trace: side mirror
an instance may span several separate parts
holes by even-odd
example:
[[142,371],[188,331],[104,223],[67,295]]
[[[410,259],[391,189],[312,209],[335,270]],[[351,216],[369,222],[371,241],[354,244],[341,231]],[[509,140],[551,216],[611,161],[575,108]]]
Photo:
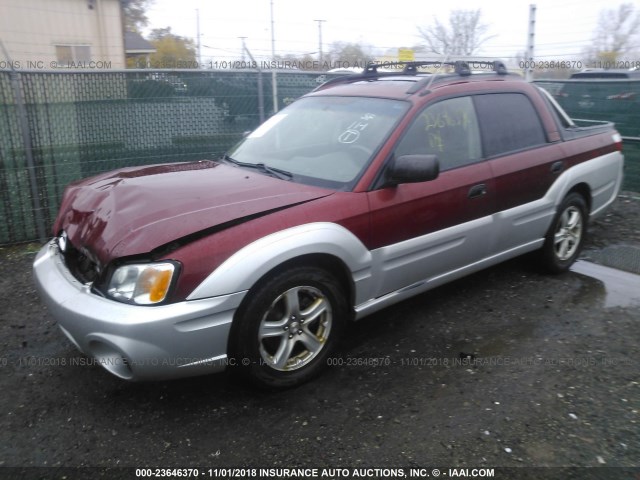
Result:
[[384,186],[386,187],[406,183],[416,183],[430,181],[436,179],[439,174],[439,162],[436,155],[404,155],[393,159],[391,164],[386,171]]

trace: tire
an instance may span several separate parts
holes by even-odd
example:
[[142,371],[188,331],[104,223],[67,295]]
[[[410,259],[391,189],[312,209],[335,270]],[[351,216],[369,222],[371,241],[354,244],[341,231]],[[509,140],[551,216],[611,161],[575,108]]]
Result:
[[562,273],[568,270],[578,257],[583,246],[587,230],[587,205],[583,196],[576,192],[568,194],[561,204],[546,236],[541,252],[541,258],[544,269],[551,273]]
[[239,368],[257,386],[270,389],[293,387],[303,383],[318,375],[326,365],[328,357],[334,352],[345,326],[347,315],[347,305],[342,286],[332,274],[318,267],[295,267],[279,273],[263,282],[249,292],[247,303],[238,310],[232,335],[232,357]]

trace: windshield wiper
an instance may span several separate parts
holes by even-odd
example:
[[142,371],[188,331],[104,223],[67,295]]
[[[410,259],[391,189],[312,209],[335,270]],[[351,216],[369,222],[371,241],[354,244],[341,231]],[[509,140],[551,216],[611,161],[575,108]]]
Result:
[[268,166],[263,163],[257,163],[257,164],[238,161],[229,156],[229,155],[224,154],[221,159],[239,167],[243,167],[257,169],[263,172],[280,179],[289,180],[293,177],[293,173],[277,168]]

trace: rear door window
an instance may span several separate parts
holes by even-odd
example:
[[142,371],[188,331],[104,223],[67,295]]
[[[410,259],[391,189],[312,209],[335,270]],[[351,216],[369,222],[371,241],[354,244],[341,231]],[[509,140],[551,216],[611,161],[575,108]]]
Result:
[[474,99],[483,140],[484,157],[492,157],[545,144],[547,143],[543,127],[538,115],[529,98],[525,95],[517,93],[500,93],[494,94],[475,95]]

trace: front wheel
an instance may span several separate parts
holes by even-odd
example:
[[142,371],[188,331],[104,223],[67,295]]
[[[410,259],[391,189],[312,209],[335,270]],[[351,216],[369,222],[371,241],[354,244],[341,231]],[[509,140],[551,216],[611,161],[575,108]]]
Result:
[[237,324],[233,338],[236,362],[255,384],[263,387],[274,388],[290,387],[303,383],[318,374],[324,368],[342,333],[347,315],[347,306],[340,283],[327,271],[314,267],[296,267],[280,273],[262,283],[253,291],[249,292],[248,302],[238,311]]
[[541,254],[544,267],[552,273],[561,273],[567,271],[577,258],[582,248],[587,230],[587,206],[583,196],[577,193],[571,193],[562,202],[545,239]]

